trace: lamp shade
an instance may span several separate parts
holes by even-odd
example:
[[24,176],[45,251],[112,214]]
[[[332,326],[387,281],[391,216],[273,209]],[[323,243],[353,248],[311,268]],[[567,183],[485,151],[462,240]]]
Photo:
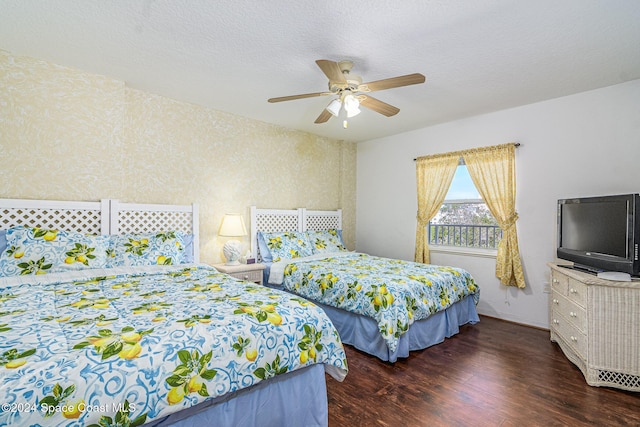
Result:
[[347,113],[347,117],[353,117],[357,115],[361,112],[359,108],[359,102],[357,98],[351,94],[347,94],[344,98],[344,107]]
[[238,237],[247,235],[247,233],[242,214],[228,213],[223,218],[218,234],[219,236],[228,237]]
[[340,101],[336,99],[334,99],[326,108],[326,110],[330,112],[333,116],[338,116],[340,112],[342,105]]

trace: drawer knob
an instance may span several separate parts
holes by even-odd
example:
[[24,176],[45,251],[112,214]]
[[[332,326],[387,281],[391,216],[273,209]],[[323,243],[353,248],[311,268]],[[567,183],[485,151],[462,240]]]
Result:
[[553,301],[554,304],[559,304],[559,301],[558,300],[554,298]]
[[556,319],[553,319],[553,324],[558,325],[559,323],[560,322]]
[[555,278],[551,281],[554,283],[559,283],[558,279],[555,279]]
[[573,336],[570,337],[571,341],[576,342],[578,341],[577,337]]
[[244,279],[248,279],[249,277],[249,276],[247,273],[244,277]]
[[570,293],[574,294],[577,293],[576,289],[572,288],[570,289]]
[[576,317],[578,315],[574,312],[570,312],[570,316],[572,317]]

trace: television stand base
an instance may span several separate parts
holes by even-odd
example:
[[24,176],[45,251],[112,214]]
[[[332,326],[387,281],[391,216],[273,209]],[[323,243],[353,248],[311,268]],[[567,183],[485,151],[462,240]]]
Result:
[[551,341],[557,342],[563,352],[582,372],[588,385],[612,387],[640,393],[640,328],[638,328],[638,314],[640,310],[640,283],[632,281],[621,282],[602,279],[574,268],[565,268],[566,265],[550,263],[551,292],[550,299],[550,335]]
[[572,265],[567,265],[557,264],[558,268],[559,267],[576,270],[590,274],[595,275],[599,273],[604,272],[604,270],[580,264],[575,264],[575,263]]

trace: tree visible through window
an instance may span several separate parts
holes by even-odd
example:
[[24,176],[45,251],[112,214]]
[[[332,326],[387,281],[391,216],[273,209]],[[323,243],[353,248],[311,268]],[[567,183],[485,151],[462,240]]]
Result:
[[435,245],[495,249],[502,237],[502,231],[475,187],[471,179],[465,164],[461,161],[458,166],[445,200],[439,211],[429,224],[429,245]]

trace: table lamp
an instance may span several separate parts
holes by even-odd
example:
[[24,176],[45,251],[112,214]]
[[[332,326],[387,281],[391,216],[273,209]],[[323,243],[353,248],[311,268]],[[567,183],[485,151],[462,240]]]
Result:
[[[246,236],[247,234],[246,228],[241,214],[231,213],[227,213],[223,218],[218,234],[219,236],[226,237],[237,237]],[[239,260],[241,255],[241,243],[239,240],[231,239],[224,244],[223,249],[223,253],[226,259],[226,265],[238,265],[240,264]]]

